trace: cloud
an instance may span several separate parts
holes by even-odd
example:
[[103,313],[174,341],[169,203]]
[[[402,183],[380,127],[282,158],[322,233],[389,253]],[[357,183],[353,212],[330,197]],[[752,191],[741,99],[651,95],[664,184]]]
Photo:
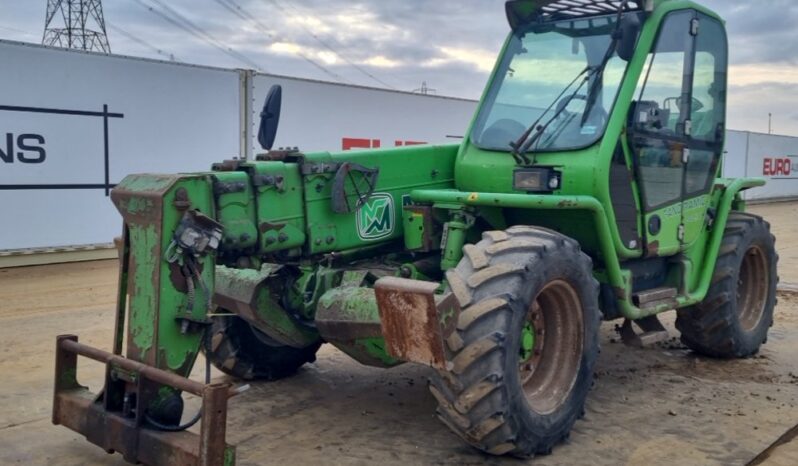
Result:
[[496,54],[488,50],[465,47],[448,47],[444,46],[438,48],[442,56],[434,59],[427,63],[431,66],[439,66],[459,62],[465,63],[474,66],[477,70],[487,73],[491,71],[496,61]]
[[386,57],[382,55],[377,55],[369,58],[361,62],[363,64],[372,66],[380,68],[395,68],[403,65],[403,63],[399,61]]

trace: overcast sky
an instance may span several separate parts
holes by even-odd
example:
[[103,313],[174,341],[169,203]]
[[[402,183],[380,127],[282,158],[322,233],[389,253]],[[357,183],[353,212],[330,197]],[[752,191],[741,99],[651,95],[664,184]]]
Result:
[[[258,68],[265,72],[413,91],[425,82],[439,94],[478,99],[508,29],[501,0],[103,0],[113,53],[225,67]],[[729,128],[767,132],[769,111],[773,113],[774,133],[798,135],[798,25],[798,3],[794,0],[707,0],[703,1],[727,19],[731,43]],[[40,43],[44,26],[46,0],[0,0],[0,38]],[[191,32],[181,29],[168,7],[198,27]]]

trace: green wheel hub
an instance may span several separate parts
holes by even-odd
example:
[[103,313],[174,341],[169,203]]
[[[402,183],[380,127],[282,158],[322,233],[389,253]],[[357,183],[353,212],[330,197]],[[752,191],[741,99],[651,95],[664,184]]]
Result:
[[530,360],[534,354],[535,342],[535,330],[533,322],[527,321],[522,331],[520,354],[522,364]]

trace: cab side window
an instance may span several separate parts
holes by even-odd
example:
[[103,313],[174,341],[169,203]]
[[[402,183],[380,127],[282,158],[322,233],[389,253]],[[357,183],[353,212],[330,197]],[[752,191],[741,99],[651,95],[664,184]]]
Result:
[[709,190],[717,169],[723,147],[725,135],[726,95],[727,81],[727,38],[722,25],[712,18],[699,14],[699,31],[696,37],[696,53],[693,77],[690,124],[691,150],[686,168],[685,185],[685,193],[688,198],[701,194]]
[[644,198],[647,210],[651,210],[681,200],[683,170],[682,155],[685,145],[681,140],[686,118],[686,104],[685,79],[692,68],[692,47],[691,24],[695,14],[689,10],[669,14],[662,25],[654,48],[642,73],[637,92],[638,97],[631,115],[634,135],[632,143]]

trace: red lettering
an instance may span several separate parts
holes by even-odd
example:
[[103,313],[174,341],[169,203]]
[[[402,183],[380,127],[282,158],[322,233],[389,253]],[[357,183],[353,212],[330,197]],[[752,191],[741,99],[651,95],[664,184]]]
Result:
[[[381,148],[381,139],[351,138],[342,138],[342,149],[346,151],[354,149],[374,149]],[[395,140],[393,144],[397,147],[421,145],[427,144],[427,142]]]
[[354,149],[362,149],[381,148],[381,141],[378,139],[370,140],[372,139],[352,138],[342,138],[342,150],[346,151]]
[[369,139],[347,138],[342,138],[342,150],[346,151],[358,148],[361,149],[367,149],[371,147]]
[[412,141],[408,141],[396,140],[395,142],[395,146],[397,147],[408,146],[423,145],[427,144],[426,142]]
[[793,170],[792,161],[788,158],[781,159],[765,158],[764,161],[764,167],[763,172],[764,176],[774,177],[783,176],[790,176]]

